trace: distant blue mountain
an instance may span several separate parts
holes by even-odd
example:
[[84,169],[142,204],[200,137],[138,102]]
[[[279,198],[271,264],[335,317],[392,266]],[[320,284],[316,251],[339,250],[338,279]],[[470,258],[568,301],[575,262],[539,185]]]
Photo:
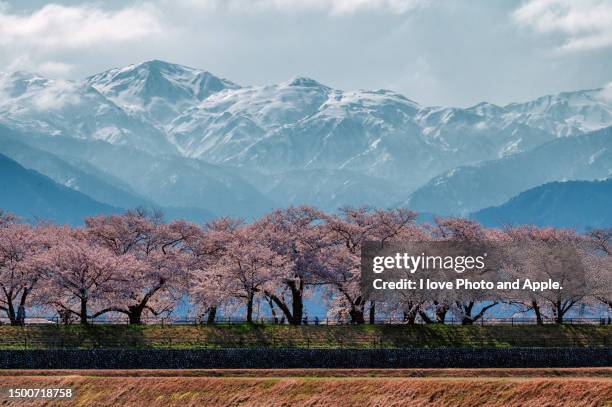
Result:
[[459,167],[436,177],[410,195],[408,201],[402,204],[418,212],[428,212],[444,215],[459,215],[464,216],[486,208],[500,205],[522,192],[547,183],[568,180],[580,180],[589,181],[608,178],[612,173],[612,126],[582,135],[567,137],[561,137],[530,150],[470,166]]
[[102,214],[121,213],[122,209],[98,202],[84,194],[61,185],[47,177],[33,170],[28,170],[4,155],[0,154],[0,208],[30,221],[39,219],[44,220],[50,220],[62,224],[80,224],[85,216],[90,216],[96,214]]
[[[463,215],[501,204],[521,192],[548,182],[567,180],[594,180],[609,177],[612,172],[612,102],[603,89],[582,90],[545,96],[530,101],[500,106],[485,102],[466,108],[423,106],[394,91],[380,89],[351,91],[333,89],[310,78],[296,77],[278,84],[241,86],[205,71],[157,60],[119,67],[76,81],[46,78],[27,72],[0,73],[0,152],[24,166],[110,206],[129,208],[143,201],[166,207],[198,208],[218,215],[252,219],[272,209],[295,204],[310,204],[331,212],[345,205],[387,207],[396,201],[417,211],[447,215]],[[2,146],[3,137],[21,143]]]
[[509,224],[529,224],[541,226],[568,227],[583,230],[591,228],[612,227],[612,178],[604,181],[579,181],[557,182],[548,183],[528,190],[516,196],[500,206],[487,208],[474,213],[471,216],[487,226],[501,226]]
[[99,202],[118,208],[142,208],[160,210],[167,220],[184,219],[199,223],[216,217],[213,213],[203,208],[191,207],[162,206],[151,200],[137,193],[125,182],[84,161],[74,157],[60,156],[34,147],[26,144],[21,141],[26,135],[0,125],[0,153],[13,160],[26,169],[33,170],[52,179],[59,184],[82,193]]
[[99,202],[115,207],[128,208],[157,206],[150,200],[137,194],[125,183],[119,179],[100,170],[84,161],[80,161],[73,157],[62,157],[28,145],[20,141],[26,136],[0,125],[0,153],[13,160],[23,167],[37,172],[50,178],[61,185],[80,192]]

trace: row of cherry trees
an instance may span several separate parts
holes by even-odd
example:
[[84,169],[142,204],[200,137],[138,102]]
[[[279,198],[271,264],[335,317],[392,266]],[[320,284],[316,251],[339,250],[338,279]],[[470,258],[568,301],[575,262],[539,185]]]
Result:
[[[211,323],[219,310],[230,305],[244,313],[247,321],[253,321],[255,303],[265,304],[267,314],[279,322],[300,325],[306,316],[305,299],[315,291],[327,302],[329,317],[360,324],[382,316],[401,316],[406,323],[445,323],[448,313],[458,316],[464,324],[474,323],[493,307],[502,305],[521,312],[532,312],[541,324],[547,317],[559,322],[579,304],[604,304],[612,309],[611,232],[599,229],[584,236],[567,229],[523,227],[487,229],[470,220],[459,218],[439,218],[427,225],[415,223],[416,213],[405,209],[384,210],[347,208],[333,215],[308,207],[293,207],[270,213],[248,224],[238,219],[220,218],[201,226],[183,221],[164,222],[161,215],[141,210],[129,211],[122,215],[87,217],[84,227],[76,228],[46,224],[30,225],[17,222],[12,216],[0,213],[0,308],[13,325],[24,324],[27,309],[53,310],[65,320],[77,319],[84,324],[96,317],[123,314],[135,325],[148,317],[169,314],[185,296]],[[589,243],[584,259],[588,267],[588,284],[554,293],[536,293],[527,301],[523,298],[487,298],[461,293],[424,297],[406,295],[391,303],[376,303],[362,296],[360,289],[360,251],[364,241],[449,240],[485,241],[527,242],[531,248],[524,263],[514,265],[517,276],[538,266],[538,243],[552,241]],[[564,281],[563,270],[552,270],[555,279]]]

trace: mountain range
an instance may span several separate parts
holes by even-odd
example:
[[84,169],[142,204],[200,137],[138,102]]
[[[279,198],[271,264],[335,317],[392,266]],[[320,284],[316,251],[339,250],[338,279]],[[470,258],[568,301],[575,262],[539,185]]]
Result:
[[0,154],[0,193],[3,210],[17,214],[21,217],[31,221],[44,220],[52,220],[59,223],[78,224],[82,221],[83,217],[95,214],[104,214],[119,213],[120,209],[98,202],[79,192],[61,185],[35,171],[26,169],[4,155]]
[[589,180],[604,179],[612,176],[612,126],[604,129],[578,136],[558,138],[531,150],[515,154],[496,160],[486,161],[475,165],[458,167],[434,178],[411,194],[405,205],[420,211],[428,211],[442,215],[465,215],[486,207],[500,205],[519,193],[542,184],[554,181],[575,180]]
[[276,85],[242,86],[199,69],[153,60],[96,74],[79,81],[49,79],[28,72],[0,73],[0,152],[67,187],[79,191],[104,204],[123,208],[141,204],[251,218],[275,207],[306,203],[331,211],[345,204],[381,206],[407,205],[424,212],[443,214],[466,214],[503,203],[516,194],[547,182],[576,179],[592,180],[609,177],[612,167],[610,148],[612,117],[612,100],[607,89],[567,92],[503,106],[483,103],[467,108],[424,106],[390,90],[345,91],[332,88],[306,77],[297,77]]
[[509,225],[531,224],[541,226],[570,227],[579,230],[586,230],[594,228],[611,227],[612,221],[612,179],[600,181],[573,181],[548,183],[523,192],[502,205],[483,209],[471,215],[485,226],[498,227]]

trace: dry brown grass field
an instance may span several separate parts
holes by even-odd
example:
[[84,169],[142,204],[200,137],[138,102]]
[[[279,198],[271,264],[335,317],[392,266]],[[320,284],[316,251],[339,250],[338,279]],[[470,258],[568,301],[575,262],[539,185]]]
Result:
[[[198,406],[439,406],[612,406],[612,369],[404,369],[382,370],[357,369],[353,370],[208,370],[50,371],[0,371],[0,381],[3,393],[0,404],[11,406]],[[71,401],[11,400],[5,396],[8,387],[27,388],[71,387],[77,396]]]

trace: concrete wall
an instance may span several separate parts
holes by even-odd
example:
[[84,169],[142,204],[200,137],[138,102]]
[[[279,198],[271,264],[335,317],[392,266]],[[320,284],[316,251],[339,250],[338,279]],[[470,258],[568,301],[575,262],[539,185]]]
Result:
[[433,349],[232,349],[171,350],[167,349],[152,350],[116,349],[66,350],[0,350],[0,369],[106,369],[151,368],[168,369],[177,368],[403,368],[420,367],[425,368],[464,367],[612,367],[612,348],[521,348],[499,349],[470,349],[439,348]]

